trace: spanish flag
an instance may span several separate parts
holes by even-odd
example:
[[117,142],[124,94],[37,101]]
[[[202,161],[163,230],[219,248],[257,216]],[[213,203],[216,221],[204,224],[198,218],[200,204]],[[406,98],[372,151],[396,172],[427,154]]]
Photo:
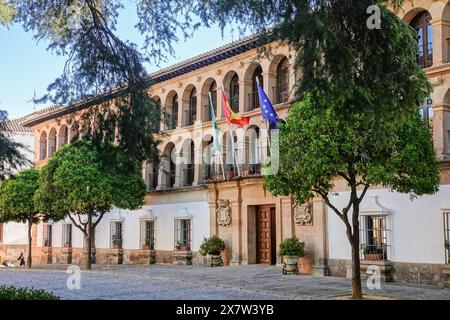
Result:
[[223,111],[228,123],[240,126],[247,125],[249,122],[250,117],[243,117],[240,115],[235,113],[231,108],[224,91],[222,86],[221,90],[222,104]]

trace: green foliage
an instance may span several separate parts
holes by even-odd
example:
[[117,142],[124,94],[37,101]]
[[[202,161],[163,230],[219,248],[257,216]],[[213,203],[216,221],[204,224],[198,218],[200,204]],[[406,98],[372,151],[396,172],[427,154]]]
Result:
[[145,185],[140,174],[138,163],[131,163],[119,152],[117,147],[109,144],[104,144],[97,148],[91,141],[83,140],[65,146],[57,151],[42,170],[41,185],[37,193],[36,199],[39,209],[43,212],[49,212],[55,215],[55,220],[63,219],[70,214],[76,214],[80,215],[87,214],[101,215],[115,207],[133,210],[140,208],[143,204],[146,193]]
[[2,25],[7,26],[11,24],[13,20],[14,16],[16,12],[14,5],[12,4],[10,0],[0,0],[0,26]]
[[59,297],[55,295],[44,290],[31,289],[27,288],[18,288],[11,286],[0,286],[0,300],[59,300]]
[[32,163],[26,159],[23,153],[27,148],[23,144],[13,141],[10,136],[10,133],[6,125],[8,120],[6,111],[0,110],[0,181],[4,180],[9,176],[16,172],[20,169]]
[[295,237],[288,238],[282,241],[279,246],[279,255],[282,256],[294,256],[301,257],[305,256],[304,246],[305,246],[304,242],[299,241],[298,237],[293,236]]
[[34,201],[34,197],[39,187],[39,180],[40,172],[35,168],[25,170],[7,180],[0,185],[0,222],[16,221],[17,222],[27,222],[31,219],[33,223],[39,222],[38,210]]
[[220,255],[220,254],[224,249],[225,251],[225,243],[221,238],[216,235],[213,235],[213,236],[209,238],[205,238],[200,246],[200,248],[199,253],[204,256],[209,255],[207,254],[214,255]]
[[275,195],[295,195],[299,203],[303,203],[312,197],[314,191],[326,198],[334,187],[333,178],[342,177],[354,185],[369,186],[378,185],[414,196],[435,193],[439,182],[438,165],[430,134],[426,126],[415,109],[404,115],[405,120],[393,122],[381,117],[373,112],[354,112],[340,115],[334,105],[318,106],[313,104],[308,96],[301,101],[293,104],[285,124],[280,126],[280,166],[278,174],[265,177],[266,187]]

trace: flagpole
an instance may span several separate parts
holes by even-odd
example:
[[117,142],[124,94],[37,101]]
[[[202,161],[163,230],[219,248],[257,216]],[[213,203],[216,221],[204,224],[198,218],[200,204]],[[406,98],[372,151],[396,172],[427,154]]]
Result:
[[[215,126],[218,128],[217,120],[214,113],[214,109],[213,107],[214,105],[212,99],[211,93],[209,90],[208,95],[209,93],[210,106],[211,112],[213,112],[212,116],[214,120],[213,126],[214,128],[215,138],[217,141],[218,137],[217,130]],[[219,154],[220,162],[222,170],[223,178],[225,181],[226,179],[222,154],[219,149],[218,151],[214,146],[216,157],[218,153]],[[218,140],[217,143],[219,143]]]
[[[233,156],[234,164],[236,165],[238,176],[239,178],[241,175],[236,152],[235,148],[234,139],[233,133],[229,122],[227,121],[229,131],[231,136],[231,140]],[[226,98],[224,87],[222,82],[221,86],[222,92],[225,96]],[[223,99],[221,99],[222,108],[223,110]],[[231,109],[231,106],[230,107]]]
[[[270,130],[268,126],[268,119],[264,117],[262,111],[261,114],[263,117],[267,133],[268,133],[268,139],[267,141],[270,153],[271,155],[271,137]],[[264,102],[259,99],[259,91],[258,93],[258,97],[260,105],[260,109],[261,107],[261,103],[263,103]],[[260,86],[259,80],[257,76],[256,79],[257,85]]]

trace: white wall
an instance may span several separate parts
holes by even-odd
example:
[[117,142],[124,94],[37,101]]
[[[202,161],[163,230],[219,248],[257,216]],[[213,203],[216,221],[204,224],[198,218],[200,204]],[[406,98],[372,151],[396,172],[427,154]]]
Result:
[[23,133],[19,132],[13,132],[11,135],[11,139],[16,142],[21,143],[29,149],[29,151],[27,151],[23,152],[23,153],[28,160],[33,161],[34,159],[34,133],[26,132]]
[[[123,225],[123,242],[122,247],[125,249],[140,249],[140,222],[142,218],[148,218],[151,213],[156,222],[156,236],[155,250],[174,250],[174,218],[192,218],[192,250],[197,252],[204,237],[209,237],[210,233],[209,208],[207,202],[200,201],[198,202],[189,202],[177,204],[146,206],[139,210],[133,211],[118,209],[113,210],[113,212],[106,214],[96,229],[96,248],[110,248],[110,227],[111,221],[122,221]],[[52,234],[52,243],[53,247],[62,247],[62,222],[53,223]],[[83,236],[80,230],[73,226],[73,247],[79,248],[83,248]],[[42,223],[38,227],[38,240],[37,245],[42,247]]]
[[[431,196],[422,196],[412,200],[406,195],[384,189],[378,190],[370,190],[364,199],[368,202],[368,197],[378,196],[378,203],[389,211],[387,220],[388,236],[388,259],[397,262],[428,263],[435,263],[440,264],[445,263],[444,248],[443,215],[442,209],[450,209],[450,185],[441,185],[438,193]],[[351,259],[350,245],[346,236],[344,224],[332,210],[328,208],[328,231],[329,253],[330,259]],[[348,201],[349,192],[341,192],[336,196],[332,196],[331,201],[338,209],[342,209]],[[361,206],[365,206],[363,201]]]

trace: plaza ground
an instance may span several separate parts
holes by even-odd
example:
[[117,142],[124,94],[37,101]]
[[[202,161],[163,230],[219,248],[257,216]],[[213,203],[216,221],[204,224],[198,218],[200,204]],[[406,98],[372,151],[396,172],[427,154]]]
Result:
[[[12,285],[20,287],[30,287],[48,290],[58,295],[63,299],[127,299],[212,300],[273,300],[302,299],[306,300],[317,299],[339,299],[351,292],[351,284],[348,279],[329,277],[317,277],[306,275],[281,275],[281,268],[273,266],[255,265],[216,268],[167,265],[137,266],[95,266],[93,271],[81,272],[81,290],[69,290],[66,285],[67,279],[66,266],[56,266],[37,268],[31,270],[8,268],[0,268],[0,285]],[[368,290],[364,288],[366,294],[388,298],[403,299],[437,299],[441,300],[450,299],[450,290],[431,286],[395,283],[381,284],[381,290]]]

